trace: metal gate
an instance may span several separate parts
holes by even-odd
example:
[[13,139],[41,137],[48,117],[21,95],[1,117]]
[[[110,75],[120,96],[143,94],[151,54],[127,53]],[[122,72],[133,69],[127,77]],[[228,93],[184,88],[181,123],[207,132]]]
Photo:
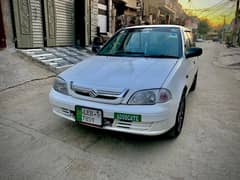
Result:
[[44,10],[45,14],[46,30],[47,46],[70,46],[74,45],[74,4],[73,0],[44,0]]
[[55,8],[55,4],[54,0],[44,0],[44,9],[45,19],[46,35],[46,42],[47,46],[56,46],[56,29]]
[[73,0],[55,0],[56,18],[56,45],[59,46],[74,45],[74,11]]
[[15,0],[11,2],[13,2],[14,18],[16,30],[16,39],[17,47],[20,48],[28,48],[43,47],[44,43],[43,42],[43,30],[42,21],[41,4],[40,0]]
[[[44,34],[47,47],[48,46],[70,46],[74,45],[74,0],[20,0],[13,0],[14,14],[15,25],[16,29],[17,48],[29,48],[44,47]],[[42,12],[42,5],[44,10]],[[43,17],[43,12],[44,14],[44,20]]]

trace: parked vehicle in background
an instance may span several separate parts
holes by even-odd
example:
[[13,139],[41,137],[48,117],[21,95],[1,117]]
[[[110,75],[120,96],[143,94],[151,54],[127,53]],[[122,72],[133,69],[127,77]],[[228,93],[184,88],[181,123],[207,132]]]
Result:
[[195,90],[197,81],[198,68],[197,64],[196,57],[202,54],[202,49],[194,47],[194,43],[191,35],[191,31],[181,26],[171,25],[150,25],[146,26],[137,26],[125,28],[116,33],[103,47],[96,56],[91,57],[58,75],[49,96],[53,109],[54,113],[69,120],[86,125],[109,130],[142,135],[159,135],[167,132],[173,137],[177,137],[181,131],[184,119],[186,98],[189,92]]
[[219,38],[217,37],[213,37],[212,41],[214,42],[218,42],[219,40]]
[[229,34],[226,38],[225,44],[227,48],[235,47],[233,43],[232,36],[230,35]]
[[197,38],[196,41],[197,42],[203,42],[205,41],[201,38]]

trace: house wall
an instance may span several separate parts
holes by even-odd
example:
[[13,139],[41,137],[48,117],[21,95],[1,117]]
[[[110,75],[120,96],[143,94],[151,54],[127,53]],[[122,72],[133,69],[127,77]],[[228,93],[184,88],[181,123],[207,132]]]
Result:
[[[86,15],[85,19],[86,25],[86,45],[87,45],[91,44],[93,39],[96,35],[96,31],[98,23],[98,0],[85,0],[86,2]],[[13,19],[12,15],[13,15],[12,9],[11,0],[0,0],[1,2],[3,17],[4,27],[6,38],[7,46],[10,47],[15,47],[15,43],[14,26]],[[113,15],[114,15],[112,11],[112,0],[108,0],[108,22],[107,20],[108,26],[108,32],[113,33],[112,22]]]
[[114,33],[112,26],[113,26],[113,21],[112,23],[113,15],[112,5],[113,7],[112,2],[112,0],[109,0],[108,3],[108,7],[109,5],[108,9],[108,13],[109,17],[108,20],[108,24],[109,30],[108,28],[109,33],[112,33],[110,34]]
[[97,31],[96,31],[98,23],[98,0],[91,0],[91,21],[90,19],[91,23],[91,29],[90,27],[91,31],[91,36],[90,34],[91,38],[91,41],[93,41],[93,39],[96,35]]
[[154,23],[158,24],[159,23],[164,23],[182,24],[183,18],[183,16],[185,16],[184,10],[183,10],[181,5],[180,5],[178,0],[154,0],[148,1],[150,0],[144,0],[144,15],[146,20],[151,18],[152,17]]
[[137,4],[136,0],[127,0],[127,7],[136,8],[136,2]]
[[[90,36],[91,42],[93,41],[94,37],[96,37],[98,22],[102,20],[97,18],[99,18],[98,15],[98,0],[91,0],[90,5],[91,3],[90,8],[91,6],[90,12],[91,10],[90,17],[91,15],[90,22],[91,20],[90,26],[91,24],[90,30],[91,28],[90,32]],[[113,15],[112,12],[112,0],[108,0],[108,7],[107,11],[108,15],[107,20],[107,28],[108,26],[107,32],[113,33],[112,28],[112,24],[111,20]]]
[[0,0],[1,2],[3,18],[4,27],[6,38],[7,47],[13,47],[15,46],[14,41],[13,26],[11,8],[10,0]]

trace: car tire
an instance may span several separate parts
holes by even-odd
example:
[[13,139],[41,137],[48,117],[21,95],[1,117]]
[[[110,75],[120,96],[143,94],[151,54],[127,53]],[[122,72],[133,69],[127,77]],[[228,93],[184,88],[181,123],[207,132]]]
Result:
[[176,121],[174,127],[168,132],[168,136],[171,138],[177,138],[179,135],[181,133],[184,120],[185,112],[185,105],[186,101],[185,94],[183,94],[181,99],[179,105],[176,117]]
[[198,73],[196,73],[194,77],[194,79],[190,89],[190,93],[191,92],[195,90],[197,85],[197,81]]

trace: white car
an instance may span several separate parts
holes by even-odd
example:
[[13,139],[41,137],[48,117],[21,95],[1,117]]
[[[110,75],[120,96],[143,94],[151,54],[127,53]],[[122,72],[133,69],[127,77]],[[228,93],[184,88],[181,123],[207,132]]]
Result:
[[168,132],[172,137],[176,137],[180,134],[183,123],[185,111],[185,99],[190,90],[194,90],[196,86],[198,68],[197,66],[196,57],[202,55],[202,49],[193,47],[191,31],[181,26],[171,25],[149,25],[147,26],[138,26],[121,29],[111,38],[97,54],[81,62],[58,75],[51,90],[49,97],[55,114],[66,119],[79,122],[81,124],[114,131],[150,136],[159,135]]

